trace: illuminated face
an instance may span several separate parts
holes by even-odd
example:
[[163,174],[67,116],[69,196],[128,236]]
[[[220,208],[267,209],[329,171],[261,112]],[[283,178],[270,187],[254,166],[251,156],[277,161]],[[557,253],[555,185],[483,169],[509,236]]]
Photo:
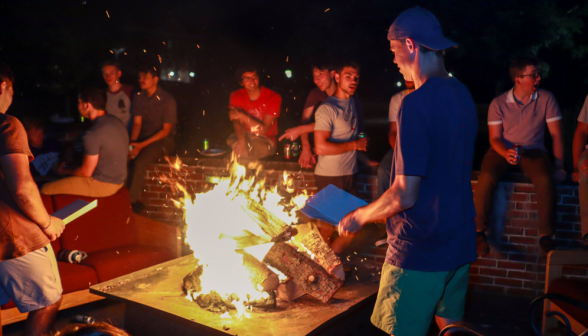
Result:
[[241,86],[242,86],[248,91],[256,91],[259,87],[259,78],[255,70],[252,72],[244,72],[241,77],[242,81],[241,82]]
[[119,82],[119,79],[121,75],[121,71],[119,70],[114,66],[110,65],[107,65],[103,67],[102,71],[103,77],[107,85],[111,86]]
[[80,113],[81,116],[85,118],[89,118],[89,114],[88,103],[84,103],[79,97],[78,102],[78,109]]
[[344,92],[349,95],[354,95],[356,89],[359,82],[359,71],[352,67],[344,67],[340,74],[335,74],[335,78],[338,84],[340,89]]
[[331,85],[333,78],[334,74],[333,74],[328,70],[319,70],[317,67],[313,68],[313,78],[314,82],[321,91],[326,91]]
[[539,73],[539,69],[532,65],[528,65],[522,75],[516,78],[515,85],[519,87],[524,93],[532,94],[537,91],[541,80],[541,77]]
[[4,81],[0,83],[1,88],[0,101],[0,113],[5,113],[8,109],[12,102],[13,98],[13,84],[9,81]]
[[27,137],[28,139],[30,144],[36,147],[41,147],[43,144],[44,135],[44,131],[42,128],[36,129],[34,128],[27,131]]
[[414,56],[410,54],[410,53],[405,43],[404,43],[399,40],[390,40],[390,49],[394,55],[394,62],[398,67],[400,72],[403,76],[406,81],[413,81],[412,76],[409,70],[409,66],[411,65],[414,60]]
[[142,90],[148,90],[152,88],[157,85],[159,78],[160,77],[155,77],[150,73],[139,72],[139,84]]

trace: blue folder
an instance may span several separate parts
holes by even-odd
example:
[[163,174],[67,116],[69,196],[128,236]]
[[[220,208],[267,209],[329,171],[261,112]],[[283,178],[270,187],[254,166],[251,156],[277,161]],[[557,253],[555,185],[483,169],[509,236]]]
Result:
[[366,202],[330,184],[325,188],[307,200],[306,204],[300,211],[310,218],[319,220],[337,226],[339,222],[344,216],[362,206],[368,205]]

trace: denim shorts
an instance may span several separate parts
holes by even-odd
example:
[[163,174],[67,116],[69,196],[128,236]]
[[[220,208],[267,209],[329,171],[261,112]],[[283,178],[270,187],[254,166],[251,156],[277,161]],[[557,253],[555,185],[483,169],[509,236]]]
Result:
[[400,336],[426,336],[434,315],[444,318],[453,319],[461,319],[464,313],[465,299],[468,285],[470,264],[464,265],[452,271],[440,272],[427,272],[408,270],[384,263],[381,274],[380,286],[371,321],[375,326],[391,335]]
[[60,299],[63,291],[60,278],[54,251],[50,243],[48,245],[18,258],[7,260],[0,262],[0,305],[8,303],[10,299],[14,302],[20,312],[23,313],[37,310],[52,305]]

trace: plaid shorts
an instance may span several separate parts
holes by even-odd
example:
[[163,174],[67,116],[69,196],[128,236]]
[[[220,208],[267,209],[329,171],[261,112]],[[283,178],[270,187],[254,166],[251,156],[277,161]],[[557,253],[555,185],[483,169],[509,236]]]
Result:
[[50,243],[48,245],[18,258],[7,260],[0,262],[0,305],[8,303],[10,299],[14,302],[20,312],[23,313],[40,309],[51,305],[58,301],[61,297],[62,291],[62,287],[54,251]]
[[470,264],[464,265],[452,271],[442,272],[423,272],[404,269],[385,263],[381,273],[380,287],[371,320],[375,326],[391,335],[400,336],[426,336],[434,315],[450,319],[461,319],[464,313],[465,299],[468,285]]

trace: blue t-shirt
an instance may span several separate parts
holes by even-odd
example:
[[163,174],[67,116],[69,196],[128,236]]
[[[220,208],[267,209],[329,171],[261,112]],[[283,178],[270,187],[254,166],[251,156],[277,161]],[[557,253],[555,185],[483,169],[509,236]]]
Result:
[[431,272],[449,271],[476,260],[476,245],[475,212],[471,182],[471,174],[475,139],[477,131],[477,116],[474,102],[467,88],[454,78],[445,79],[434,77],[427,80],[421,87],[405,97],[398,117],[398,132],[392,170],[391,183],[396,175],[422,176],[417,202],[414,207],[387,219],[388,248],[385,262],[398,267],[413,270]]

